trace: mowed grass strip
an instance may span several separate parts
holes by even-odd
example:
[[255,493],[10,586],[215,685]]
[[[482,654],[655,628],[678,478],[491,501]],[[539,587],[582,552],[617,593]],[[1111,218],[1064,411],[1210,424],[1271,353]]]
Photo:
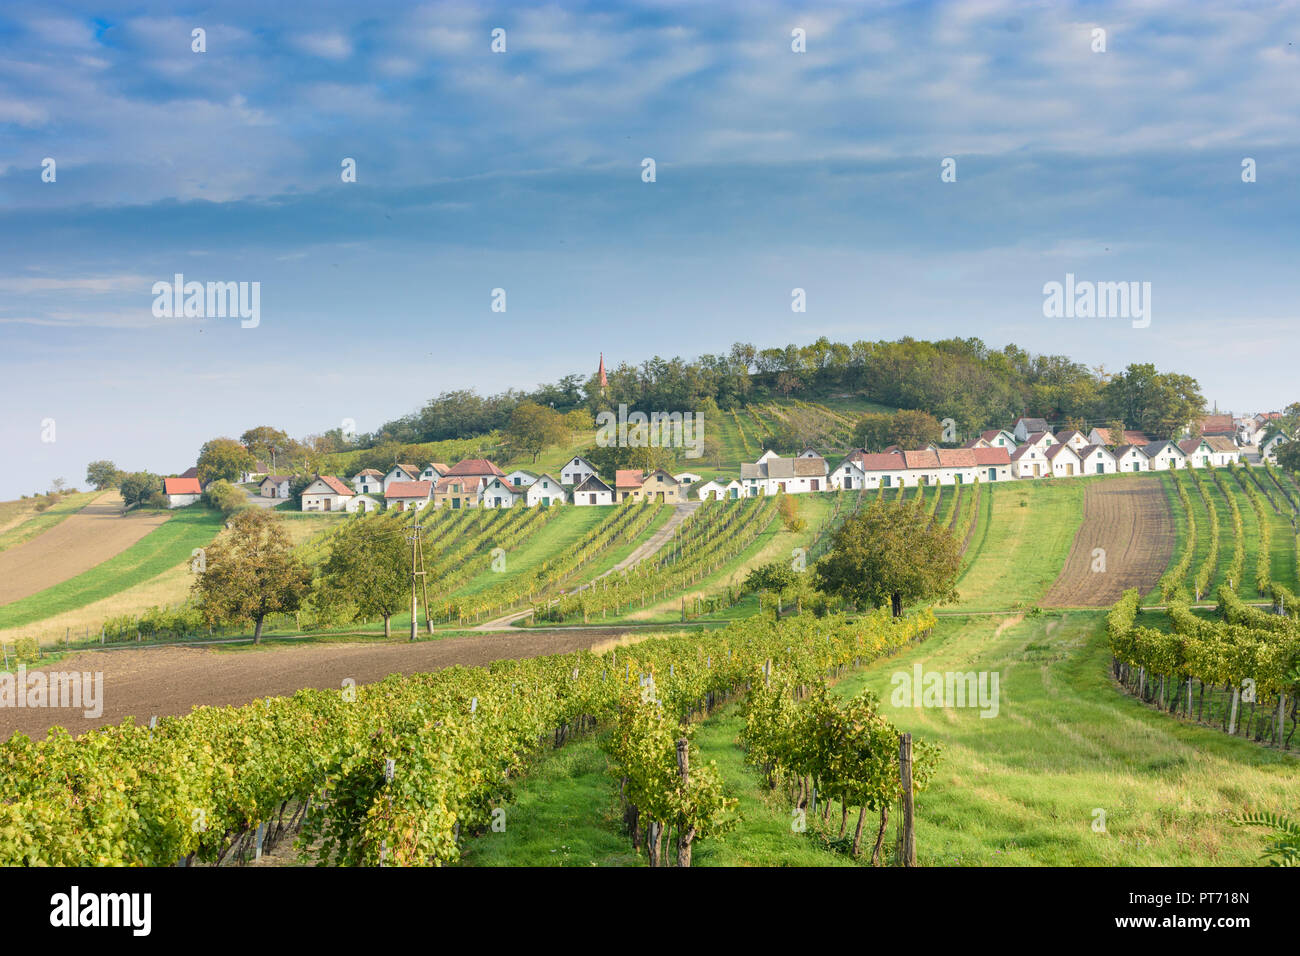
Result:
[[194,505],[175,513],[164,523],[112,558],[77,576],[0,608],[0,629],[16,627],[79,608],[147,580],[190,559],[193,549],[207,545],[221,529],[226,519],[221,513]]
[[960,598],[958,609],[965,611],[1006,610],[1031,606],[1046,593],[1063,567],[1083,515],[1085,487],[1091,479],[1071,478],[1058,480],[1045,479],[985,484],[981,493],[990,499],[987,527],[976,530],[971,550],[978,541],[978,549],[956,585]]

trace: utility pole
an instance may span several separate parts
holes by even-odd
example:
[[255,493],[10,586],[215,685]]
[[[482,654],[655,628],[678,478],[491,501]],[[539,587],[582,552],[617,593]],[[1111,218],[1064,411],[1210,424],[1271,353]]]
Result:
[[[418,514],[417,519],[408,538],[412,544],[412,567],[409,640],[413,642],[416,640],[418,623],[417,590],[416,588],[417,578],[425,575],[419,555],[419,542],[421,527],[418,522]],[[427,597],[426,599],[426,614],[427,612]]]

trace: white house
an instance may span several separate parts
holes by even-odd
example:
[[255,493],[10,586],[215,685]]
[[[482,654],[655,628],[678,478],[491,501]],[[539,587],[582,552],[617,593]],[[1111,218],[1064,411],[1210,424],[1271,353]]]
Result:
[[448,473],[449,467],[444,463],[431,462],[425,466],[418,476],[418,480],[434,482]]
[[1220,436],[1211,436],[1204,439],[1211,449],[1211,465],[1215,467],[1223,467],[1238,463],[1241,458],[1241,448],[1234,442]]
[[1191,438],[1177,443],[1180,450],[1184,453],[1189,467],[1196,468],[1210,467],[1213,463],[1214,450],[1207,439],[1203,438]]
[[1051,476],[1056,477],[1072,477],[1079,476],[1082,472],[1082,463],[1078,453],[1073,446],[1064,441],[1050,446],[1044,453],[1051,468]]
[[691,472],[683,472],[673,476],[675,480],[684,485],[693,484],[702,480],[702,476]]
[[1025,443],[1036,447],[1043,451],[1057,443],[1055,437],[1048,431],[1030,433],[1025,439]]
[[1013,425],[1012,434],[1016,441],[1025,442],[1031,434],[1050,431],[1046,419],[1021,417],[1017,419]]
[[1154,471],[1176,470],[1187,466],[1187,455],[1172,441],[1167,440],[1150,444],[1144,449],[1150,462],[1150,469]]
[[355,496],[355,492],[343,482],[332,476],[318,476],[301,493],[301,510],[306,511],[346,511],[347,501]]
[[1089,444],[1100,444],[1112,447],[1126,445],[1133,445],[1144,446],[1150,443],[1149,438],[1142,432],[1135,430],[1124,430],[1122,435],[1113,435],[1111,429],[1100,427],[1093,427],[1087,436]]
[[1117,470],[1121,472],[1135,472],[1152,470],[1149,457],[1146,453],[1144,445],[1127,444],[1119,447],[1114,452]]
[[562,466],[560,479],[562,484],[575,486],[581,484],[589,475],[597,474],[597,469],[583,457],[576,456]]
[[239,483],[250,483],[256,481],[269,474],[269,469],[262,461],[255,461],[251,469],[241,473]]
[[1280,446],[1290,440],[1283,434],[1279,431],[1261,445],[1259,447],[1259,453],[1262,459],[1267,459],[1275,463],[1277,459],[1277,451]]
[[904,468],[901,478],[905,485],[963,484],[973,482],[977,472],[977,459],[973,449],[937,449],[927,448],[918,450],[905,450],[901,452]]
[[431,495],[433,486],[430,481],[395,481],[390,483],[385,490],[384,495],[387,507],[399,511],[413,510],[418,511],[431,504]]
[[559,505],[567,503],[568,499],[566,491],[562,484],[549,474],[543,473],[526,490],[526,503],[528,507]]
[[351,482],[356,493],[369,495],[374,494],[382,494],[384,487],[384,474],[376,469],[371,468],[362,470],[351,478]]
[[507,478],[498,477],[487,479],[481,492],[480,500],[483,507],[494,508],[511,508],[518,501],[525,501],[526,487],[518,487],[509,482]]
[[741,463],[741,481],[745,488],[746,497],[763,494],[816,492],[828,490],[827,474],[828,470],[825,459],[816,455],[808,457],[783,458],[771,452],[766,452],[755,464]]
[[344,499],[343,503],[343,507],[346,512],[353,513],[358,512],[369,513],[380,509],[381,505],[377,499],[367,494],[357,494],[350,498]]
[[193,477],[187,478],[175,477],[173,478],[165,478],[163,482],[163,490],[168,502],[168,508],[174,508],[187,506],[199,500],[202,492],[198,479]]
[[980,481],[1005,481],[1014,477],[1010,455],[1011,449],[1004,446],[971,449],[975,459],[976,467],[975,472]]
[[700,500],[723,500],[724,496],[725,486],[715,480],[711,480],[696,488],[697,495]]
[[412,482],[419,481],[420,470],[413,465],[405,464],[395,464],[383,478],[382,489],[386,494],[392,484],[396,482]]
[[1117,473],[1118,465],[1116,457],[1105,444],[1089,444],[1078,450],[1078,454],[1080,458],[1082,474],[1088,475]]
[[863,472],[866,489],[891,488],[903,486],[904,461],[902,453],[894,452],[892,453],[862,453],[854,456],[855,463]]
[[981,432],[979,436],[966,443],[964,447],[969,448],[1005,448],[1009,452],[1014,450],[1018,444],[1015,437],[1011,432],[1004,429],[994,429]]
[[525,488],[536,480],[537,476],[523,469],[516,469],[505,476],[507,481],[518,488]]
[[1089,444],[1088,438],[1081,432],[1077,430],[1069,429],[1071,430],[1063,430],[1057,433],[1054,438],[1057,443],[1068,444],[1077,452]]
[[588,475],[580,484],[575,487],[572,493],[574,506],[588,506],[611,505],[615,503],[615,491],[597,475],[593,473]]
[[861,464],[861,456],[867,453],[854,452],[838,464],[830,473],[828,480],[829,487],[833,489],[854,490],[860,490],[866,487],[866,473]]
[[1050,474],[1050,464],[1047,459],[1045,451],[1040,445],[1026,442],[1018,447],[1010,456],[1012,473],[1016,479],[1037,478]]
[[283,475],[268,475],[259,483],[259,493],[261,497],[270,498],[287,499],[290,495],[291,476]]

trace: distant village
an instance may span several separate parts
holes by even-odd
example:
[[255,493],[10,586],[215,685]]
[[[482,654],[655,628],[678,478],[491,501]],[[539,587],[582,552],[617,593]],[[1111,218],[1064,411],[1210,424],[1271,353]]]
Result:
[[[303,512],[369,512],[384,508],[398,510],[579,506],[608,506],[628,501],[677,503],[693,499],[731,500],[783,493],[791,494],[1039,479],[1229,466],[1243,461],[1276,460],[1277,447],[1287,440],[1280,432],[1259,443],[1277,412],[1244,417],[1212,413],[1201,421],[1198,436],[1179,440],[1153,440],[1137,430],[1115,435],[1105,428],[1052,431],[1044,418],[1019,417],[1008,429],[987,430],[958,449],[932,445],[912,451],[891,447],[877,453],[855,448],[834,465],[812,448],[790,458],[766,450],[754,463],[742,463],[738,477],[706,479],[692,472],[618,470],[609,481],[583,456],[572,457],[556,475],[519,469],[506,473],[489,459],[467,459],[452,466],[437,462],[393,465],[387,472],[366,468],[348,479],[318,474],[299,494]],[[257,483],[257,498],[288,499],[293,476],[268,474],[260,465],[240,477],[243,484]],[[203,492],[193,467],[183,475],[163,480],[169,507],[181,507],[197,501]]]

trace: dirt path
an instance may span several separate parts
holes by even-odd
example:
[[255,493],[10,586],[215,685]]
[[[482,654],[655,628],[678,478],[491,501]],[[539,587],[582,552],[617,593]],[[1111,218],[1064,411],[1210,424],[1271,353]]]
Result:
[[0,741],[15,732],[41,736],[52,726],[61,725],[75,735],[105,724],[115,724],[130,716],[147,723],[151,716],[187,714],[193,706],[242,704],[263,696],[288,695],[301,688],[339,688],[346,677],[360,684],[377,681],[393,673],[427,672],[454,665],[475,666],[501,659],[517,659],[609,646],[632,639],[620,628],[583,628],[551,631],[512,631],[507,635],[479,635],[413,643],[341,644],[280,647],[263,651],[221,652],[208,649],[175,647],[78,653],[52,664],[49,671],[103,673],[103,713],[97,718],[85,718],[82,708],[0,708]]
[[[1105,607],[1114,603],[1128,587],[1136,587],[1145,593],[1158,583],[1168,565],[1176,538],[1174,525],[1162,483],[1134,477],[1113,479],[1089,484],[1085,495],[1083,520],[1076,534],[1072,549],[1060,574],[1040,603],[1045,607]],[[1104,550],[1104,570],[1094,570],[1095,565],[1100,566],[1101,556],[1094,556],[1096,548]]]
[[[674,506],[674,512],[664,524],[624,559],[602,574],[574,589],[571,593],[583,590],[592,586],[593,582],[613,573],[620,572],[652,556],[663,548],[686,518],[700,506],[701,502],[684,502]],[[494,620],[483,623],[472,629],[479,631],[490,631],[513,630],[512,625],[516,622],[529,616],[532,612],[531,608],[514,612]]]
[[80,574],[120,553],[167,520],[168,515],[155,513],[133,513],[121,517],[122,499],[115,491],[100,498],[29,541],[0,553],[0,604],[6,604],[38,592]]

